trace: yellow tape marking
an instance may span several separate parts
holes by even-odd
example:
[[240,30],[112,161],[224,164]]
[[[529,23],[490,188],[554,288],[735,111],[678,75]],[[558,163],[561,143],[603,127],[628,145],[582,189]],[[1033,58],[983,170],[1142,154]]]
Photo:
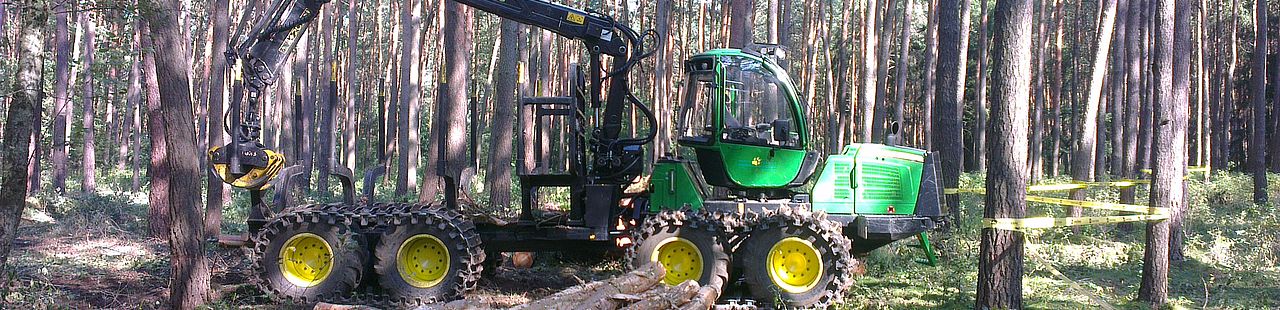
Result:
[[1164,214],[1153,214],[1147,215],[1142,215],[1105,216],[1095,217],[1081,217],[1059,218],[1046,217],[1024,218],[987,218],[983,219],[983,228],[990,228],[1017,231],[1027,231],[1031,229],[1045,229],[1049,228],[1094,225],[1161,220],[1168,219],[1170,215]]

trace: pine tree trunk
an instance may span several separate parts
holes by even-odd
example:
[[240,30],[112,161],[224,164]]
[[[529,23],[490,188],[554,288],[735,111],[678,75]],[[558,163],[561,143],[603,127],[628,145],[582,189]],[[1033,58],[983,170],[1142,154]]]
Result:
[[935,100],[936,80],[938,49],[938,0],[926,0],[928,4],[928,18],[925,38],[926,46],[924,65],[924,85],[923,90],[924,94],[922,107],[923,115],[922,120],[924,133],[924,142],[923,147],[926,149],[933,149],[933,134],[932,121],[933,105]]
[[[1186,120],[1186,97],[1179,98],[1175,95],[1174,62],[1174,0],[1156,0],[1153,5],[1155,25],[1151,32],[1154,43],[1152,50],[1153,61],[1152,82],[1155,93],[1153,112],[1153,119],[1158,126],[1154,130],[1155,139],[1165,143],[1155,143],[1153,149],[1153,180],[1151,185],[1150,206],[1176,210],[1183,207],[1183,172],[1185,168]],[[1147,240],[1145,248],[1143,269],[1138,299],[1155,308],[1163,306],[1168,300],[1169,242],[1170,229],[1168,221],[1147,222]]]
[[[213,119],[210,124],[218,124],[209,126],[207,134],[209,147],[222,146],[226,141],[222,123],[226,94],[227,61],[222,53],[227,49],[228,39],[230,29],[229,10],[230,0],[213,0],[209,11],[212,30],[212,45],[211,74],[208,82],[207,97],[208,113]],[[220,231],[222,216],[222,208],[225,200],[229,195],[227,188],[221,180],[211,177],[207,181],[204,226],[205,235],[216,236]],[[276,91],[286,94],[290,92],[289,86],[279,86]],[[278,105],[287,106],[292,105],[290,101],[282,101]],[[292,134],[292,130],[283,130],[288,137]]]
[[23,7],[14,21],[17,30],[16,69],[1,76],[7,82],[0,85],[9,95],[9,102],[5,104],[6,111],[3,135],[0,141],[0,272],[9,273],[6,262],[16,236],[28,193],[28,171],[34,144],[32,138],[33,129],[39,127],[38,119],[35,115],[42,96],[43,82],[41,71],[45,43],[44,29],[49,13],[49,8],[34,1],[22,1]]
[[1061,171],[1060,167],[1061,159],[1061,147],[1064,137],[1062,136],[1063,126],[1061,110],[1064,69],[1063,62],[1063,44],[1065,28],[1063,9],[1064,4],[1060,1],[1054,0],[1054,19],[1052,31],[1054,38],[1053,51],[1054,63],[1052,85],[1049,97],[1049,104],[1052,108],[1052,112],[1049,118],[1052,122],[1048,169],[1048,176],[1057,177]]
[[[869,0],[865,4],[863,35],[862,62],[862,86],[860,103],[861,107],[861,142],[873,142],[873,124],[875,120],[877,93],[876,86],[879,78],[877,74],[879,65],[876,51],[880,48],[879,41],[875,31],[882,28],[876,26],[880,16],[877,12],[877,0]],[[963,71],[963,65],[959,70]],[[814,92],[811,88],[808,92]],[[815,48],[809,45],[810,49]],[[811,65],[807,67],[816,67]]]
[[[142,81],[145,77],[144,72],[151,72],[144,59],[147,53],[140,53],[144,55],[132,55],[130,84],[128,94],[131,124],[130,128],[131,160],[131,191],[136,192],[141,190],[140,156],[141,152],[143,120],[142,116],[145,105],[151,103],[148,100],[144,104]],[[135,23],[135,29],[131,46],[137,50],[141,50],[143,32],[139,23]],[[149,208],[149,222],[155,223],[150,214],[153,208]]]
[[399,89],[399,98],[397,122],[398,132],[398,167],[395,188],[395,196],[400,197],[408,195],[408,189],[418,187],[418,178],[417,165],[420,152],[418,146],[418,134],[416,130],[410,130],[410,123],[417,121],[417,114],[420,103],[420,77],[418,73],[421,65],[419,55],[419,32],[422,22],[421,10],[423,0],[411,0],[401,4],[401,58],[399,75],[402,79]]
[[1266,95],[1267,30],[1267,22],[1268,18],[1266,1],[1255,1],[1254,19],[1255,23],[1255,40],[1253,55],[1251,79],[1252,103],[1252,122],[1250,126],[1251,134],[1249,141],[1249,167],[1253,176],[1253,201],[1259,205],[1267,202],[1268,192],[1266,152],[1267,148],[1267,112]]
[[[1032,0],[998,0],[993,21],[994,36],[993,63],[996,73],[992,78],[992,123],[988,128],[991,138],[988,171],[986,178],[985,218],[1022,218],[1026,211],[1026,187],[1028,183],[1027,159],[1029,82],[1031,69],[1032,13]],[[1013,231],[987,228],[982,230],[976,308],[987,309],[1022,309],[1023,234]]]
[[973,131],[973,144],[971,156],[969,156],[972,161],[969,167],[975,171],[986,172],[986,152],[987,114],[987,90],[989,53],[990,27],[987,9],[989,0],[978,0],[980,5],[978,54],[976,58],[977,64],[975,87],[975,112],[976,118]]
[[[966,60],[969,28],[967,0],[938,0],[938,42],[937,85],[931,123],[934,148],[941,160],[941,174],[944,187],[957,187],[963,160],[963,147],[961,129],[962,110],[963,104]],[[958,195],[948,195],[946,199],[950,220],[958,224],[961,216]]]
[[322,37],[321,48],[321,54],[324,60],[320,66],[320,73],[316,80],[319,85],[323,85],[323,91],[318,91],[322,97],[319,109],[320,117],[317,134],[318,152],[316,158],[316,164],[318,176],[316,182],[319,192],[324,196],[330,196],[329,179],[335,159],[334,154],[335,143],[334,139],[335,131],[335,115],[338,104],[337,99],[336,62],[336,49],[334,42],[337,15],[335,5],[324,6],[320,15],[321,22],[319,31]]
[[486,187],[489,192],[489,203],[491,208],[503,210],[511,207],[512,170],[513,126],[513,120],[517,102],[518,65],[520,45],[524,26],[514,21],[503,19],[501,23],[500,45],[498,51],[498,61],[494,79],[495,94],[493,112],[490,125],[491,135],[488,159],[489,167],[486,172]]
[[1124,147],[1124,137],[1127,128],[1124,123],[1127,93],[1126,86],[1128,79],[1127,71],[1129,64],[1127,58],[1128,54],[1127,50],[1130,0],[1118,0],[1116,5],[1115,32],[1113,46],[1110,81],[1112,83],[1110,96],[1111,124],[1111,146],[1109,151],[1110,157],[1110,175],[1119,176],[1123,175]]
[[157,66],[157,57],[152,39],[154,35],[150,30],[149,24],[143,21],[140,27],[142,33],[143,65],[146,92],[147,122],[147,134],[151,143],[149,164],[147,170],[149,182],[149,204],[148,215],[150,236],[162,239],[168,239],[170,231],[170,214],[172,208],[169,204],[169,189],[171,177],[170,170],[165,168],[163,164],[168,152],[168,138],[165,134],[167,124],[162,111]]
[[200,205],[200,178],[186,177],[200,175],[200,171],[192,111],[191,91],[189,87],[189,55],[185,50],[186,42],[177,23],[177,15],[184,9],[178,0],[162,0],[157,3],[149,3],[154,9],[144,15],[151,26],[151,33],[154,40],[155,68],[160,98],[160,108],[155,110],[164,124],[161,134],[166,143],[159,168],[172,176],[180,176],[168,180],[166,205],[170,206],[169,219],[171,224],[168,237],[171,253],[171,273],[169,303],[173,308],[192,309],[208,301],[210,297],[210,271],[205,255],[203,233],[204,229]]
[[[1075,153],[1072,157],[1071,163],[1073,180],[1084,182],[1093,181],[1096,171],[1095,153],[1097,148],[1099,124],[1100,104],[1105,76],[1107,71],[1112,34],[1116,18],[1117,0],[1105,0],[1102,21],[1099,33],[1092,66],[1089,90],[1084,113],[1079,124],[1075,147]],[[1086,192],[1082,190],[1076,190],[1071,193],[1071,200],[1086,200]],[[1078,217],[1082,215],[1082,208],[1073,206],[1068,215],[1072,217]],[[1079,227],[1073,227],[1073,231],[1079,232]]]
[[[901,25],[900,52],[897,63],[897,73],[895,89],[895,93],[896,100],[894,114],[895,121],[901,126],[907,126],[904,122],[904,110],[906,98],[906,79],[908,74],[910,45],[911,24],[910,20],[911,4],[911,0],[904,0],[901,16]],[[894,133],[899,135],[902,133]]]
[[92,69],[95,61],[95,28],[90,12],[81,12],[79,17],[84,37],[84,55],[82,62],[84,78],[82,98],[83,102],[82,113],[82,126],[83,130],[82,139],[83,144],[81,164],[82,172],[81,192],[88,194],[96,191],[95,119],[96,113],[95,109],[94,80]]
[[[441,30],[444,44],[443,75],[439,85],[440,100],[432,126],[432,152],[429,156],[429,166],[435,166],[434,171],[426,171],[431,175],[450,178],[456,182],[460,179],[463,170],[468,166],[467,153],[467,123],[452,120],[468,120],[468,82],[470,78],[469,64],[473,46],[473,15],[470,7],[454,2],[444,2],[445,11],[443,25]],[[447,186],[442,178],[429,178],[440,180],[435,182],[423,181],[419,202],[425,202],[436,198],[430,187]]]
[[871,134],[871,139],[864,142],[883,142],[885,133],[888,114],[887,98],[889,50],[891,50],[892,26],[891,20],[897,11],[892,9],[895,5],[895,0],[879,0],[883,2],[878,10],[882,13],[877,20],[879,41],[875,49],[878,64],[874,72],[876,76],[875,85],[875,99],[873,107]]
[[[344,118],[345,122],[342,132],[342,162],[348,170],[356,171],[356,161],[357,135],[360,129],[358,123],[360,114],[358,110],[357,94],[366,93],[359,89],[357,83],[358,78],[357,65],[358,51],[364,50],[358,46],[359,26],[358,1],[348,1],[347,30],[347,40],[346,79],[344,84],[347,97]],[[369,90],[373,87],[364,87]]]
[[[1178,136],[1172,141],[1181,143],[1175,144],[1177,155],[1181,158],[1176,160],[1182,164],[1176,168],[1181,169],[1186,166],[1186,162],[1190,157],[1185,156],[1188,149],[1187,136],[1191,82],[1190,70],[1191,48],[1191,35],[1190,22],[1194,7],[1191,0],[1176,0],[1176,12],[1174,18],[1172,45],[1172,102],[1176,105],[1173,109],[1173,117],[1174,134]],[[1181,194],[1176,199],[1182,203],[1172,204],[1171,215],[1169,222],[1170,235],[1169,256],[1171,261],[1185,261],[1183,250],[1185,235],[1183,229],[1183,223],[1187,208],[1186,183],[1179,182]],[[1265,80],[1265,70],[1258,75]],[[1265,41],[1263,50],[1261,54],[1265,54]]]
[[65,193],[65,186],[68,155],[69,135],[69,123],[72,119],[69,87],[71,76],[71,66],[73,47],[72,39],[69,30],[69,16],[74,8],[66,6],[71,2],[60,1],[56,3],[54,10],[55,20],[55,27],[54,48],[56,52],[54,75],[54,114],[52,134],[53,138],[52,153],[52,168],[53,178],[52,185],[56,193]]
[[1031,128],[1029,144],[1029,155],[1028,162],[1030,174],[1030,183],[1035,185],[1043,176],[1043,132],[1044,126],[1043,122],[1046,97],[1046,92],[1044,88],[1046,71],[1045,70],[1045,54],[1049,41],[1049,34],[1046,30],[1050,14],[1050,4],[1039,4],[1035,19],[1036,25],[1037,40],[1035,48],[1035,55],[1034,79],[1031,87],[1035,101],[1031,114]]
[[[1151,143],[1153,135],[1152,123],[1152,101],[1154,96],[1152,74],[1146,74],[1141,77],[1145,86],[1140,89],[1143,95],[1138,112],[1138,126],[1136,167],[1139,171],[1150,167],[1151,156]],[[1142,0],[1146,2],[1143,7],[1143,19],[1139,22],[1144,24],[1141,47],[1141,64],[1148,72],[1154,66],[1151,64],[1152,54],[1153,36],[1152,32],[1154,27],[1153,21],[1154,3],[1150,0]]]
[[730,30],[728,48],[744,48],[749,44],[753,43],[753,35],[755,0],[730,0],[729,7],[729,26]]

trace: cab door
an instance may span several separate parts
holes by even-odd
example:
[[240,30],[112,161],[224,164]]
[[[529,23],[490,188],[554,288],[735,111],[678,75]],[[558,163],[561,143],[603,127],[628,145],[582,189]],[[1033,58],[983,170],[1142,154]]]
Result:
[[800,116],[799,105],[785,73],[776,67],[768,65],[761,59],[744,55],[719,56],[720,71],[718,75],[720,90],[718,105],[718,152],[728,178],[740,188],[776,188],[788,186],[800,173],[806,156],[805,143],[802,133],[803,120]]

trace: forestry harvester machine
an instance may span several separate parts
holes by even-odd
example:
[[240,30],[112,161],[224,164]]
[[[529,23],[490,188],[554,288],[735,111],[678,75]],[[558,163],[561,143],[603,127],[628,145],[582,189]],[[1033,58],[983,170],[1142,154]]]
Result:
[[[750,301],[770,307],[823,307],[840,300],[852,284],[858,257],[896,240],[918,237],[931,265],[935,259],[925,234],[942,220],[934,157],[926,151],[889,144],[852,144],[823,159],[815,151],[796,87],[774,59],[782,53],[768,46],[757,51],[718,49],[695,55],[683,63],[685,85],[678,111],[678,154],[665,154],[650,167],[643,148],[655,139],[657,124],[653,112],[630,93],[630,70],[649,55],[643,44],[654,32],[639,33],[608,16],[540,0],[456,0],[492,14],[557,33],[586,45],[587,64],[570,76],[571,96],[521,99],[521,122],[533,122],[537,130],[520,134],[538,147],[562,153],[565,164],[519,172],[522,207],[518,218],[507,221],[475,214],[474,202],[459,197],[458,176],[436,171],[446,184],[443,199],[433,204],[373,202],[372,189],[379,170],[365,175],[365,202],[355,200],[352,172],[337,164],[331,173],[343,187],[341,203],[293,205],[289,193],[296,177],[308,172],[297,166],[285,167],[284,156],[259,144],[265,90],[274,83],[291,50],[328,0],[275,0],[268,6],[249,33],[226,53],[236,81],[225,127],[232,143],[209,150],[212,173],[227,183],[249,191],[251,203],[248,224],[254,276],[262,289],[275,297],[305,304],[320,301],[402,307],[459,299],[475,287],[484,269],[493,270],[501,252],[578,251],[626,248],[628,267],[657,262],[665,267],[664,283],[677,284],[689,280],[721,289],[721,300]],[[533,204],[540,190],[559,188],[568,192],[567,211],[543,210]],[[650,131],[641,137],[621,137],[627,107],[639,113]],[[539,137],[555,131],[568,142],[553,146]]]

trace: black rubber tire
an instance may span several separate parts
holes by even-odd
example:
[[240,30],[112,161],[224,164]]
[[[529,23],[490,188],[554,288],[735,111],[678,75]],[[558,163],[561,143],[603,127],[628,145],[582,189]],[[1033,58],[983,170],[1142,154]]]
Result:
[[[815,213],[803,208],[781,207],[767,212],[748,223],[750,229],[746,230],[749,234],[734,254],[743,261],[743,279],[754,299],[758,302],[778,308],[810,308],[823,309],[843,299],[853,281],[848,268],[855,266],[856,262],[849,252],[850,240],[841,234],[842,228],[835,222],[826,220],[825,213],[819,212]],[[767,271],[768,253],[777,242],[790,237],[797,237],[811,243],[817,250],[824,267],[822,274],[813,288],[805,292],[795,293],[786,292],[773,282]]]
[[652,258],[659,245],[666,239],[677,237],[686,239],[698,249],[703,261],[703,273],[697,281],[701,286],[712,286],[721,293],[729,278],[729,256],[726,230],[724,226],[713,219],[711,214],[699,211],[663,211],[657,214],[650,215],[638,229],[635,235],[636,245],[627,249],[626,262],[632,268],[638,268],[654,262]]
[[[299,304],[313,304],[321,301],[337,299],[356,288],[360,282],[367,257],[366,249],[345,226],[313,222],[276,221],[263,230],[263,240],[267,240],[263,251],[257,255],[258,265],[258,276],[264,289],[275,295]],[[287,280],[281,270],[280,253],[287,240],[300,233],[312,233],[324,239],[334,253],[331,272],[320,284],[309,287],[300,287]]]
[[[485,255],[479,248],[478,240],[472,240],[475,244],[471,244],[462,236],[475,236],[474,227],[453,212],[436,209],[427,218],[415,224],[407,223],[392,227],[392,230],[383,235],[374,252],[376,261],[374,267],[380,285],[393,300],[405,304],[424,304],[456,300],[475,287],[477,281],[481,277]],[[447,249],[450,262],[443,280],[435,285],[428,287],[417,287],[407,282],[400,274],[396,259],[400,245],[413,236],[424,234],[433,236],[440,240]]]

